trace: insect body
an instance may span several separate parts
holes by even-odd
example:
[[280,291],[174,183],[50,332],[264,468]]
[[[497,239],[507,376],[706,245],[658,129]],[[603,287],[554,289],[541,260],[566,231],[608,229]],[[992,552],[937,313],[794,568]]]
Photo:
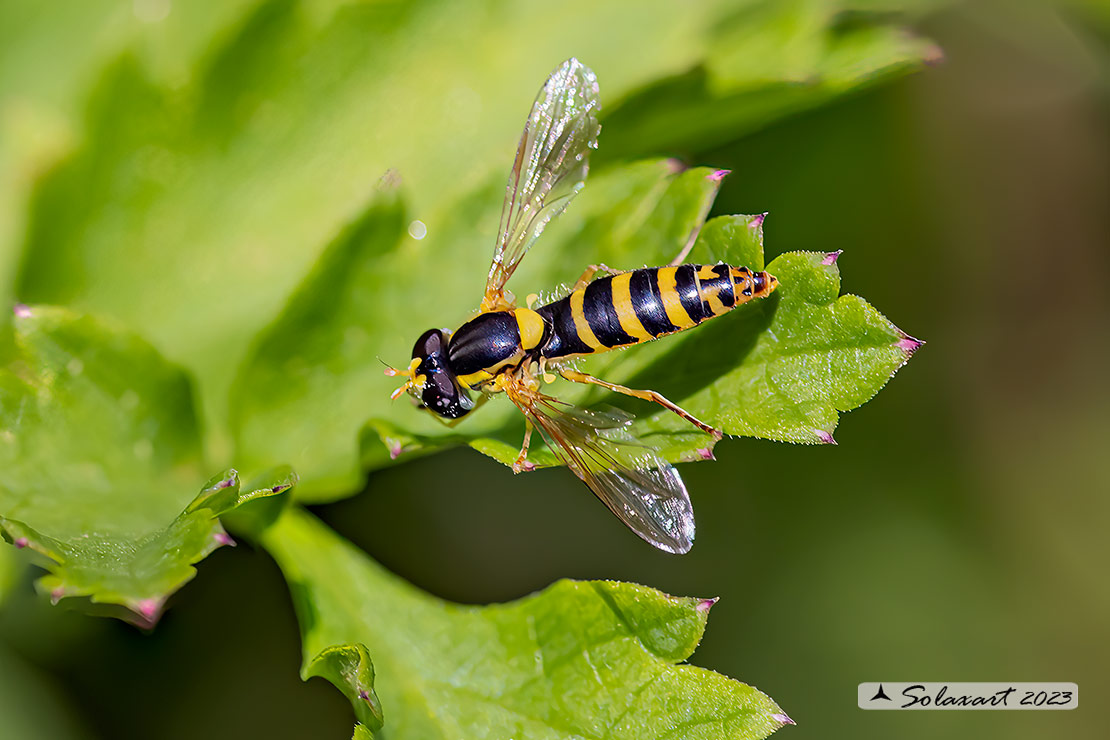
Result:
[[527,458],[532,431],[537,428],[552,452],[589,486],[609,508],[643,539],[668,552],[686,553],[692,545],[695,524],[688,495],[680,476],[653,448],[629,434],[630,416],[574,408],[539,390],[541,378],[551,383],[557,375],[574,382],[591,384],[660,404],[718,439],[724,435],[654,391],[629,389],[580,372],[566,364],[575,358],[645,342],[695,326],[751,300],[768,296],[778,285],[773,275],[739,266],[683,264],[621,272],[599,265],[587,268],[567,296],[536,308],[517,307],[504,285],[549,220],[560,213],[585,181],[589,150],[596,147],[598,98],[597,80],[589,69],[571,58],[550,77],[537,98],[525,126],[506,193],[499,239],[479,312],[453,333],[431,328],[416,341],[408,370],[385,372],[408,378],[392,397],[408,391],[428,410],[446,419],[459,419],[477,406],[471,392],[487,395],[503,391],[526,416],[525,439],[513,469],[518,472],[533,469]]

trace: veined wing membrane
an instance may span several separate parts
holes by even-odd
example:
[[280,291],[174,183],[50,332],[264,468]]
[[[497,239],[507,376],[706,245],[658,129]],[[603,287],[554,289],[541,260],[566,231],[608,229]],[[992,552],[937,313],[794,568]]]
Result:
[[596,147],[600,126],[597,120],[600,103],[598,86],[594,72],[573,58],[563,63],[548,79],[536,98],[524,128],[508,183],[502,211],[498,238],[481,309],[490,310],[504,304],[504,287],[523,257],[550,220],[562,212],[582,186],[587,175],[589,152]]
[[506,389],[509,396],[540,433],[553,453],[590,487],[602,502],[635,533],[654,546],[669,553],[682,554],[691,550],[695,532],[693,512],[686,488],[678,472],[651,447],[634,439],[627,429],[632,418],[620,412],[603,413],[575,408],[543,394],[516,387]]

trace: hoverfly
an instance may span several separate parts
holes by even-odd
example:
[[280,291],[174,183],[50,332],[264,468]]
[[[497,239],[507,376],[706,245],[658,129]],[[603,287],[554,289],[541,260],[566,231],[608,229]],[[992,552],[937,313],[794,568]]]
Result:
[[655,391],[630,389],[578,371],[568,363],[577,358],[645,342],[695,326],[751,300],[771,294],[778,281],[765,272],[727,265],[680,264],[686,249],[668,266],[617,272],[602,265],[589,266],[564,298],[536,307],[519,307],[505,285],[548,222],[562,212],[585,183],[590,150],[597,147],[599,91],[594,72],[573,58],[562,64],[543,84],[525,124],[507,186],[494,254],[479,312],[453,333],[438,329],[427,330],[416,340],[407,370],[386,369],[386,374],[405,377],[405,383],[391,395],[394,399],[407,391],[426,409],[446,420],[459,420],[476,406],[472,390],[486,397],[503,391],[524,415],[526,422],[523,444],[512,470],[517,473],[535,468],[527,459],[531,436],[536,429],[557,458],[586,483],[608,508],[641,538],[667,553],[685,553],[691,548],[695,529],[691,503],[680,475],[655,449],[630,435],[628,415],[578,409],[541,390],[540,381],[553,382],[556,374],[571,382],[590,384],[659,404],[719,440],[724,435]]

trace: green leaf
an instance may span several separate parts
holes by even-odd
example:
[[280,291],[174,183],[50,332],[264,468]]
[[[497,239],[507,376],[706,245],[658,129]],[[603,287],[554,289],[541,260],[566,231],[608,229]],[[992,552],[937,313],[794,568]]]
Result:
[[[429,236],[418,248],[402,234],[403,250],[381,265],[391,282],[374,305],[383,329],[424,319],[412,303],[443,304],[434,325],[454,320],[473,302],[490,248],[504,177],[528,102],[544,76],[569,53],[565,41],[573,33],[574,53],[597,70],[607,107],[658,82],[710,64],[729,47],[706,29],[749,25],[724,2],[681,6],[661,2],[646,10],[641,2],[530,4],[508,14],[490,13],[478,3],[340,3],[272,0],[174,11],[165,22],[106,23],[108,43],[93,47],[81,41],[59,51],[89,68],[80,77],[66,77],[64,91],[90,90],[83,120],[66,140],[77,143],[55,168],[47,166],[61,154],[38,158],[26,212],[26,233],[15,288],[23,300],[67,304],[115,318],[146,337],[196,378],[208,453],[229,460],[233,443],[249,456],[288,462],[294,440],[275,428],[274,453],[260,455],[253,432],[231,439],[230,389],[259,332],[274,320],[323,250],[370,209],[374,181],[391,166],[403,173],[410,197],[409,215],[426,223]],[[357,480],[357,429],[344,408],[334,428],[327,425],[330,408],[314,404],[311,424],[299,413],[285,418],[346,439],[306,474],[306,491],[323,495],[349,489]],[[654,99],[651,117],[667,117],[667,128],[687,141],[701,140],[702,111],[684,113],[678,96]],[[619,155],[641,120],[608,118],[601,151]],[[318,392],[307,378],[305,402],[355,398],[368,384],[361,377],[332,394]],[[798,91],[797,107],[826,100],[842,87]],[[355,403],[363,418],[388,418],[377,399]],[[765,125],[788,109],[758,107],[750,125]],[[573,255],[596,261],[598,243],[585,240]],[[848,65],[843,78],[870,78],[873,67]],[[824,46],[828,39],[815,32],[798,43]],[[371,466],[385,461],[381,450],[364,451]],[[21,82],[2,96],[25,93],[36,86]],[[616,45],[610,30],[618,26],[629,33]],[[399,344],[385,343],[380,353],[396,357]],[[279,417],[289,409],[261,410],[261,416]],[[497,183],[472,198],[476,184]],[[67,22],[64,39],[81,35]],[[29,60],[51,55],[27,48]],[[836,15],[823,14],[821,23],[836,25]],[[637,154],[652,150],[641,142],[632,146]],[[239,416],[237,432],[254,423]],[[652,54],[627,54],[633,45]],[[246,403],[251,415],[265,404]],[[86,17],[83,27],[101,28]]]
[[306,513],[291,508],[262,540],[282,568],[293,592],[303,634],[303,678],[321,674],[347,695],[368,732],[379,727],[373,680],[384,711],[386,733],[391,737],[668,738],[763,738],[791,721],[770,698],[753,688],[710,671],[683,664],[700,642],[712,600],[671,597],[646,587],[608,582],[560,581],[538,594],[504,605],[473,607],[443,602],[402,582]]
[[65,597],[88,597],[91,603],[121,607],[108,611],[148,627],[158,619],[166,598],[194,576],[194,564],[220,545],[232,543],[216,517],[253,499],[282,492],[296,481],[290,470],[276,470],[257,487],[240,492],[238,476],[232,469],[211,479],[190,503],[190,491],[200,485],[202,464],[191,392],[185,374],[162,359],[153,348],[133,335],[63,309],[17,306],[0,378],[0,532],[15,546],[36,552],[49,572],[37,584],[55,601]]

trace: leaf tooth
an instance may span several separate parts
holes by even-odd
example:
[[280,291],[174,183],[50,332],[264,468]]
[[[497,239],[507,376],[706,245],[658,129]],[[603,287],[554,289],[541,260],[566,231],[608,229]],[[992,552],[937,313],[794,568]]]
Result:
[[13,306],[13,314],[18,318],[29,318],[33,315],[30,307],[22,303],[15,303]]
[[928,66],[938,66],[946,61],[946,57],[942,48],[936,44],[932,44],[923,52],[922,59],[923,63]]
[[843,252],[843,250],[838,250],[826,253],[825,257],[822,259],[821,264],[824,266],[830,266],[836,263],[836,262],[839,257]]
[[759,214],[752,218],[751,222],[749,224],[749,228],[753,229],[753,230],[757,229],[762,228],[763,223],[769,212],[764,212]]
[[780,712],[780,713],[771,714],[771,718],[777,722],[783,725],[796,725],[797,723],[784,713]]
[[704,614],[709,612],[712,607],[718,602],[720,597],[713,597],[711,598],[701,600],[695,607],[698,611]]
[[720,182],[725,177],[730,174],[731,174],[731,170],[725,169],[718,169],[711,173],[706,176],[707,179],[714,182]]
[[139,617],[138,624],[142,627],[149,629],[155,625],[160,617],[165,603],[165,597],[161,598],[151,598],[141,599],[127,603],[126,606]]
[[919,340],[902,331],[901,337],[894,345],[906,353],[908,361],[919,348],[925,344],[924,340]]
[[213,539],[217,542],[219,546],[230,546],[234,547],[238,545],[233,538],[225,532],[220,531],[213,534]]
[[813,429],[814,433],[821,443],[831,445],[836,445],[838,444],[831,433],[822,429]]
[[18,549],[22,549],[28,546],[29,542],[28,538],[24,537],[18,537],[13,541],[13,545]]
[[697,455],[703,460],[715,460],[715,457],[713,451],[710,447],[704,447],[696,450]]

